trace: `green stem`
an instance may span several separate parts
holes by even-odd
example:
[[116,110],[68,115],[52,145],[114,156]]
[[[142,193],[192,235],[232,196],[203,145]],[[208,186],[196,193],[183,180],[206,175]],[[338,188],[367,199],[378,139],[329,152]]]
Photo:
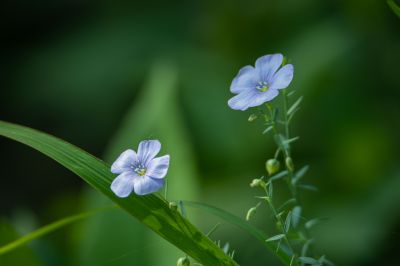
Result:
[[274,205],[271,198],[268,196],[268,192],[265,186],[264,189],[264,190],[267,196],[267,197],[266,201],[274,216],[276,220],[276,221],[279,225],[277,226],[278,228],[284,236],[284,238],[292,255],[295,255],[294,250],[288,238],[287,233],[285,230],[284,225],[284,223],[281,216],[279,215],[278,214]]

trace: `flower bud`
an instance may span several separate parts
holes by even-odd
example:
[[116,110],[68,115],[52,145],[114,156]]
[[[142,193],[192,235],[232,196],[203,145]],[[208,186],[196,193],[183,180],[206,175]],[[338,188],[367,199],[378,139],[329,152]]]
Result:
[[253,207],[249,209],[246,215],[246,220],[249,221],[254,214],[255,214],[257,209],[256,207]]
[[248,119],[249,122],[253,122],[254,121],[258,118],[257,114],[251,114]]
[[259,179],[253,179],[251,183],[250,182],[250,187],[254,188],[255,187],[259,187],[257,186],[263,187],[265,186],[265,182],[263,180]]
[[176,211],[178,208],[177,203],[175,202],[170,202],[169,204],[169,208],[172,210]]
[[289,171],[293,172],[294,170],[294,165],[293,161],[291,157],[287,157],[285,161],[286,166]]
[[180,258],[179,258],[177,262],[177,266],[190,266],[190,260],[186,257],[182,257]]
[[274,159],[269,159],[266,163],[266,169],[269,175],[272,175],[278,172],[280,168],[280,164],[278,160]]

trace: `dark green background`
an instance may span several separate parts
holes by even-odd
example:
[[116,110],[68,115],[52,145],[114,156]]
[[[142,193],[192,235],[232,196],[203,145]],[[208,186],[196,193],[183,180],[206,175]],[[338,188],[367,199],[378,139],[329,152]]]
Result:
[[[140,139],[157,138],[166,144],[161,152],[174,155],[169,176],[173,187],[169,197],[200,200],[221,207],[243,217],[256,202],[248,185],[252,178],[264,174],[264,161],[273,155],[274,146],[268,137],[261,135],[262,127],[259,123],[247,123],[250,112],[231,111],[227,105],[230,82],[242,66],[253,63],[261,55],[280,52],[286,55],[295,66],[295,76],[290,88],[305,96],[302,108],[295,119],[292,131],[302,137],[294,146],[295,165],[311,164],[307,178],[321,189],[318,193],[306,193],[306,217],[331,217],[315,230],[318,248],[339,265],[396,265],[400,223],[399,115],[400,19],[393,14],[384,1],[322,1],[314,0],[292,1],[251,1],[133,1],[129,3],[69,1],[4,1],[1,6],[0,119],[22,124],[51,133],[79,146],[111,163],[122,150],[136,147]],[[22,234],[54,220],[106,202],[79,179],[55,163],[34,151],[5,139],[0,139],[0,214]],[[29,246],[34,251],[22,250],[21,257],[32,258],[32,265],[173,265],[181,253],[170,247],[132,219],[118,211],[97,216],[36,241]],[[240,265],[278,265],[272,254],[244,233],[224,223],[213,237],[231,244]],[[206,232],[218,221],[211,216],[193,211],[191,218]],[[272,226],[267,212],[260,212],[254,223],[272,234]],[[165,73],[176,76],[175,88],[168,92],[164,86]],[[157,88],[148,93],[151,81],[156,80]],[[160,65],[169,70],[160,74]]]

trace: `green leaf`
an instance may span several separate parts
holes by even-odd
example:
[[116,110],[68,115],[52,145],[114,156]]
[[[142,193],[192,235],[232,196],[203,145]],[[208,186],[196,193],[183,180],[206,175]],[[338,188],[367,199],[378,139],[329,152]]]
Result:
[[288,200],[281,205],[277,210],[278,212],[282,211],[288,206],[294,203],[296,203],[296,199],[292,198]]
[[400,17],[400,7],[392,0],[388,0],[387,2],[389,6],[395,14],[399,17]]
[[305,228],[309,230],[310,229],[316,225],[317,225],[325,221],[326,220],[328,219],[324,218],[315,218],[310,220],[305,223]]
[[[7,253],[0,255],[0,265],[3,266],[42,266],[43,264],[30,248],[26,246],[21,246],[20,248],[16,249],[12,252]],[[5,245],[8,243],[12,242],[19,238],[20,236],[12,225],[7,221],[1,218],[0,219],[0,246]]]
[[286,176],[288,173],[288,172],[289,171],[285,170],[281,172],[276,174],[269,179],[272,181],[277,180],[282,178]]
[[[196,166],[194,152],[184,120],[180,106],[180,84],[182,77],[176,63],[162,59],[154,62],[150,68],[142,88],[137,96],[123,116],[111,139],[104,154],[105,160],[110,162],[115,160],[121,152],[129,148],[135,149],[136,145],[143,139],[154,138],[159,139],[162,144],[162,150],[160,154],[168,153],[173,160],[168,170],[167,181],[168,190],[167,199],[176,201],[178,204],[178,199],[198,200],[200,188],[198,181],[198,170]],[[115,212],[112,216],[104,214],[96,216],[83,224],[78,229],[81,233],[76,250],[78,263],[73,266],[99,265],[111,258],[120,258],[112,262],[113,266],[130,266],[134,259],[136,264],[143,266],[156,265],[175,265],[178,257],[182,256],[182,251],[164,240],[149,230],[143,230],[143,225],[134,220],[122,210]],[[88,188],[84,195],[88,210],[111,203],[106,197]],[[132,252],[120,257],[127,250],[139,250],[144,246],[148,247],[143,252],[137,253]],[[189,218],[192,223],[196,223],[199,217],[192,213]],[[117,240],[112,246],[108,245],[112,238]],[[136,238],[128,237],[135,234]],[[159,256],[152,256],[155,252]],[[160,194],[165,195],[163,190]]]
[[291,115],[297,108],[300,104],[303,99],[303,96],[301,96],[289,109],[287,112],[287,115]]
[[270,126],[266,128],[262,133],[262,134],[266,134],[272,130],[273,128],[273,126]]
[[273,236],[265,240],[265,242],[271,242],[279,240],[285,237],[285,234],[280,234]]
[[22,143],[31,147],[39,151],[53,159],[79,176],[85,181],[97,190],[105,195],[149,228],[174,245],[201,263],[207,265],[236,265],[236,263],[219,248],[215,244],[188,221],[182,217],[179,213],[170,209],[168,202],[156,194],[142,196],[132,195],[127,198],[119,198],[115,196],[110,189],[111,182],[116,177],[110,171],[110,165],[71,144],[50,135],[25,127],[1,121],[0,122],[0,135]]
[[[231,224],[236,226],[245,231],[261,242],[264,245],[272,252],[277,254],[281,261],[286,265],[290,265],[291,258],[291,254],[287,253],[282,249],[277,249],[277,243],[273,242],[266,242],[267,237],[266,234],[246,221],[226,211],[216,207],[206,204],[195,202],[188,201],[184,201],[185,205],[203,210],[208,212],[222,219]],[[297,263],[293,263],[294,266],[298,265]]]
[[318,266],[322,264],[317,260],[313,258],[309,257],[299,257],[300,262],[308,265],[314,265]]
[[110,209],[111,208],[102,208],[102,209],[86,212],[79,214],[67,217],[42,227],[28,234],[0,247],[0,256],[24,245],[34,240],[64,227],[78,221],[82,220],[100,212]]
[[292,90],[294,91],[290,91],[287,95],[289,97],[293,96],[296,92],[297,91]]
[[285,228],[284,228],[286,233],[289,231],[291,223],[292,217],[292,213],[290,210],[286,218],[285,223]]
[[303,167],[298,171],[296,172],[292,180],[292,184],[295,185],[296,185],[299,180],[305,175],[309,168],[309,166],[307,165]]
[[293,227],[297,227],[300,221],[302,209],[301,206],[295,206],[292,211],[292,221]]
[[277,134],[273,136],[275,137],[274,138],[275,142],[279,148],[280,147],[283,150],[287,150],[289,145],[285,144],[285,140],[286,140],[284,136],[281,134]]
[[307,254],[310,246],[314,241],[313,239],[310,239],[306,241],[303,246],[301,251],[301,255],[302,257],[306,257]]
[[273,195],[273,182],[271,181],[269,182],[268,183],[268,196],[272,201]]
[[283,142],[284,145],[287,146],[292,143],[296,141],[301,137],[297,136],[296,137],[285,140]]
[[319,191],[318,190],[318,188],[316,186],[308,184],[299,184],[298,187],[303,189],[315,192]]

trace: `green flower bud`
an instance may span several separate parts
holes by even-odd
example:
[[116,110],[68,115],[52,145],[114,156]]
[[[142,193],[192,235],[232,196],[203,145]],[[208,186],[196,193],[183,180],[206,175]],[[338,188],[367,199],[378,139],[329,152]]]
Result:
[[170,202],[169,204],[169,208],[172,210],[176,211],[178,208],[177,203],[175,202]]
[[179,258],[177,262],[177,266],[190,266],[190,259],[189,261],[188,257],[183,257]]
[[269,175],[272,175],[278,172],[280,168],[280,164],[278,160],[274,159],[269,159],[266,163],[266,169]]
[[255,187],[259,187],[257,186],[264,187],[266,185],[264,181],[260,179],[253,179],[251,183],[250,182],[250,187],[254,188]]
[[293,161],[291,157],[287,157],[285,161],[286,166],[289,171],[293,172],[294,170],[294,165]]
[[258,117],[258,115],[256,114],[251,114],[248,119],[249,122],[251,122],[255,121]]
[[257,209],[256,207],[253,207],[249,209],[246,215],[246,220],[249,221],[254,214],[255,214]]

